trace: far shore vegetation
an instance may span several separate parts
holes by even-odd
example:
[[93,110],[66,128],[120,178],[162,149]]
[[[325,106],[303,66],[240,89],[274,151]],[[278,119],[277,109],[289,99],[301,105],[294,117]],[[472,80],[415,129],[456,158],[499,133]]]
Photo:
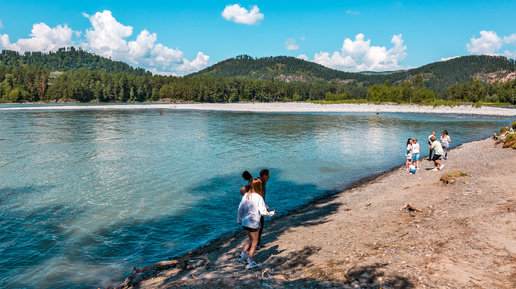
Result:
[[[84,102],[155,102],[159,101],[227,103],[251,101],[256,102],[285,102],[296,101],[324,103],[374,103],[415,104],[437,106],[453,106],[467,103],[478,107],[482,105],[511,106],[516,104],[516,79],[504,82],[476,80],[448,85],[444,93],[439,93],[431,89],[435,79],[427,73],[412,75],[405,73],[405,79],[398,79],[400,75],[395,73],[380,75],[367,75],[364,82],[350,81],[322,81],[316,82],[282,81],[275,78],[265,79],[254,79],[247,77],[210,77],[197,73],[191,76],[180,77],[153,75],[141,69],[135,69],[123,63],[109,60],[93,54],[71,48],[63,49],[46,54],[29,52],[22,55],[12,51],[3,51],[0,55],[0,103],[29,102]],[[514,61],[484,57],[472,59],[489,63],[502,63],[505,70],[508,61],[512,68],[504,71],[514,71]],[[377,77],[384,78],[393,76],[394,83],[389,79],[379,84]],[[444,91],[441,87],[437,91]],[[472,71],[471,74],[480,73]]]

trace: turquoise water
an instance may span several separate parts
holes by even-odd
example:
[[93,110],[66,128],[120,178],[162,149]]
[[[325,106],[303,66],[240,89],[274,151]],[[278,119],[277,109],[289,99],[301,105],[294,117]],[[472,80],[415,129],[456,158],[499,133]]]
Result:
[[268,184],[267,204],[281,214],[308,202],[318,195],[336,191],[362,178],[383,172],[404,163],[405,144],[408,137],[417,137],[422,145],[423,154],[427,154],[426,138],[433,131],[449,130],[453,146],[486,137],[515,120],[509,118],[454,115],[389,113],[259,113],[165,110],[162,115],[156,110],[122,110],[20,111],[0,111],[0,227],[0,287],[27,288],[96,288],[120,282],[133,266],[145,266],[187,252],[219,236],[239,229],[236,223],[236,213],[240,198],[239,190],[245,183],[240,175],[246,169],[256,176],[261,168],[270,168],[271,178]]

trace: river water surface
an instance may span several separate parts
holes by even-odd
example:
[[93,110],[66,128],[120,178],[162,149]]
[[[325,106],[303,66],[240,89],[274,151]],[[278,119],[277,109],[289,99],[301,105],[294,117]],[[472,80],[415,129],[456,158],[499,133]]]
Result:
[[317,196],[337,191],[362,178],[380,173],[404,163],[405,144],[408,137],[417,137],[421,142],[423,154],[427,154],[426,138],[432,131],[441,132],[447,128],[453,141],[452,146],[486,137],[513,122],[513,118],[441,114],[373,113],[254,113],[176,110],[123,109],[119,110],[82,110],[0,111],[0,257],[0,288],[96,288],[122,281],[133,266],[145,266],[187,252],[219,236],[240,229],[236,224],[237,208],[241,198],[239,190],[245,183],[240,174],[247,169],[256,177],[262,167],[271,170],[271,177],[267,185],[267,204],[281,214],[308,202]]

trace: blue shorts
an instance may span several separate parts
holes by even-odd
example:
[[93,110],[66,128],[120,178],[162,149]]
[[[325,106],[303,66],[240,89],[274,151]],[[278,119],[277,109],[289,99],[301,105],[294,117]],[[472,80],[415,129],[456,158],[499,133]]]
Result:
[[420,158],[420,153],[414,153],[412,154],[412,158],[414,161],[418,161]]
[[410,169],[412,170],[409,170],[409,172],[415,174],[416,172],[415,168],[414,170]]

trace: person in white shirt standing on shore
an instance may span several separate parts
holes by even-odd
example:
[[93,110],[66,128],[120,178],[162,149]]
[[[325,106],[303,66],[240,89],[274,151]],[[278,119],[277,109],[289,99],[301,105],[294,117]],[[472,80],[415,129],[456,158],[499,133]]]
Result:
[[445,161],[447,158],[447,152],[449,147],[449,143],[452,141],[446,129],[443,133],[440,137],[440,142],[442,146],[443,150],[443,154],[442,157]]
[[415,165],[416,169],[420,169],[420,146],[418,142],[417,143],[417,138],[413,138],[412,143],[412,158],[413,162]]
[[[241,263],[247,263],[246,268],[251,269],[258,266],[253,259],[258,242],[260,226],[260,220],[262,216],[271,217],[277,213],[277,211],[268,211],[263,198],[261,195],[262,181],[258,178],[254,178],[250,184],[250,189],[242,198],[238,211],[237,223],[242,226],[248,237],[248,239],[243,248],[241,254],[237,257],[237,261]],[[249,251],[249,253],[246,260],[246,252]]]

